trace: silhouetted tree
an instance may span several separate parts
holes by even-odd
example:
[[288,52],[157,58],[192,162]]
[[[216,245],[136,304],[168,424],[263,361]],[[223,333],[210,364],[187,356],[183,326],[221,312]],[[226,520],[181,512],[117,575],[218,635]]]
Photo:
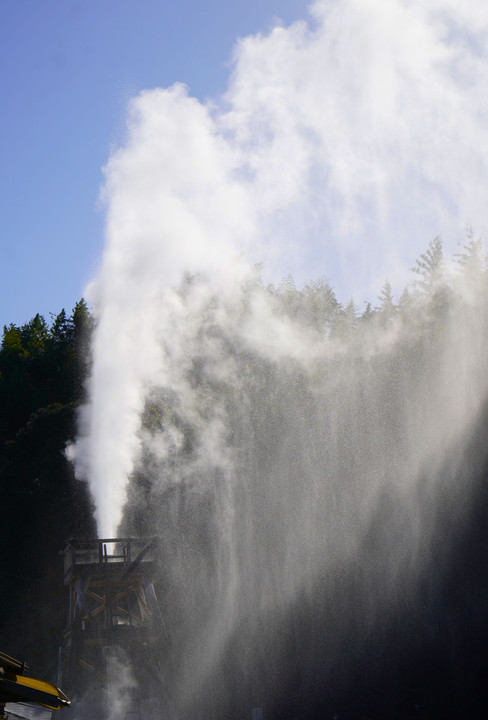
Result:
[[86,303],[82,299],[69,317],[62,309],[50,327],[39,313],[22,327],[5,326],[0,351],[0,506],[2,510],[2,534],[7,543],[6,551],[0,554],[0,632],[7,651],[22,657],[27,653],[32,664],[39,663],[55,678],[54,660],[56,656],[56,644],[61,641],[64,618],[61,568],[56,559],[67,538],[75,534],[91,534],[94,530],[91,501],[86,485],[76,480],[71,466],[64,454],[67,443],[76,437],[75,412],[82,399],[89,358],[89,339],[91,320]]

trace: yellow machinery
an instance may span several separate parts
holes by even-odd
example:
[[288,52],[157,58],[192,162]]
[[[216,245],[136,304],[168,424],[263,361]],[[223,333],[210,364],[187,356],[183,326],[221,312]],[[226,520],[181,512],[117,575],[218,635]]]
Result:
[[52,710],[57,710],[70,705],[70,701],[60,689],[49,683],[22,675],[27,667],[24,662],[19,661],[0,651],[0,720],[5,717],[5,703],[32,703],[43,706]]

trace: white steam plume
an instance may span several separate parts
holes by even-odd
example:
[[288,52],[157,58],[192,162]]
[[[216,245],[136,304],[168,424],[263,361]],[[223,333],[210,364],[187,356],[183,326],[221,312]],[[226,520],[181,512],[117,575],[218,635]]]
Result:
[[177,382],[160,346],[161,335],[184,363],[182,326],[187,315],[177,295],[168,290],[184,271],[208,271],[223,294],[231,292],[251,263],[263,261],[272,280],[291,271],[299,281],[324,273],[341,294],[353,292],[359,302],[378,290],[387,275],[396,287],[405,280],[405,270],[437,232],[451,245],[467,221],[481,232],[488,226],[486,197],[488,156],[486,121],[488,65],[484,52],[488,31],[488,9],[479,3],[442,1],[344,0],[340,2],[318,1],[311,6],[311,19],[243,39],[235,47],[233,72],[226,96],[206,105],[190,97],[183,85],[143,93],[131,103],[127,142],[111,156],[106,168],[107,240],[102,270],[92,290],[97,319],[89,405],[85,408],[80,436],[70,452],[79,474],[89,480],[97,508],[99,534],[113,535],[121,518],[127,480],[141,446],[138,431],[145,398],[151,386]]

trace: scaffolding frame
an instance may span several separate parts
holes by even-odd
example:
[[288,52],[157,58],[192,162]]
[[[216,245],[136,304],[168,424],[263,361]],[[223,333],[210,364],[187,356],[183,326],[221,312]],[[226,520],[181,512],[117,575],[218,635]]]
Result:
[[115,652],[124,652],[144,681],[137,684],[151,685],[151,695],[155,694],[155,688],[161,681],[161,669],[158,652],[158,646],[164,626],[156,594],[154,582],[158,561],[159,539],[155,537],[143,538],[125,538],[83,539],[69,540],[64,551],[64,583],[69,593],[67,625],[64,634],[64,645],[61,649],[58,681],[63,683],[72,694],[83,693],[85,686],[97,687],[102,695],[110,683],[110,667]]

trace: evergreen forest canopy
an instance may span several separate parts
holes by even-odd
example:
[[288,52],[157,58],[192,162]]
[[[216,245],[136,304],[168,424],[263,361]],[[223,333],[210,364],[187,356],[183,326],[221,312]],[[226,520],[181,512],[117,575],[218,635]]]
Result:
[[13,325],[4,328],[0,356],[0,506],[2,510],[3,551],[0,557],[0,636],[3,646],[20,658],[25,658],[52,678],[56,675],[56,649],[61,643],[66,598],[61,590],[62,572],[58,555],[68,537],[93,533],[92,505],[85,484],[77,481],[64,453],[67,441],[76,434],[76,409],[84,399],[89,357],[88,351],[92,322],[85,300],[80,300],[69,317],[63,309],[49,325],[40,314],[20,327]]
[[[447,444],[442,464],[430,471],[446,481],[431,495],[433,481],[425,467],[423,486],[415,487],[418,516],[413,517],[413,501],[386,485],[369,498],[373,475],[385,472],[375,456],[396,445],[391,462],[398,474],[411,439],[396,435],[407,430],[419,444],[436,436],[428,424],[428,402],[439,400],[434,389],[440,348],[450,348],[450,325],[474,322],[481,338],[488,335],[488,265],[483,243],[471,234],[448,268],[440,238],[434,239],[412,268],[412,281],[396,303],[387,280],[376,303],[359,312],[353,300],[341,305],[327,280],[314,280],[298,291],[290,275],[279,287],[265,287],[256,271],[233,311],[233,322],[244,322],[250,304],[262,293],[270,300],[276,322],[289,321],[314,341],[339,350],[314,359],[307,368],[289,358],[260,355],[237,341],[230,324],[218,324],[218,298],[210,297],[195,334],[194,352],[182,368],[186,384],[198,394],[197,413],[189,413],[170,388],[154,387],[141,420],[142,456],[131,478],[122,534],[161,534],[164,547],[160,597],[172,647],[163,649],[165,677],[182,703],[188,676],[194,673],[196,697],[184,717],[237,717],[250,698],[268,708],[267,718],[357,717],[457,717],[460,711],[474,713],[483,699],[483,660],[486,641],[488,506],[486,441],[488,418],[484,402],[458,457]],[[0,637],[5,651],[26,661],[48,680],[55,680],[57,657],[66,615],[59,552],[69,537],[96,533],[86,484],[77,480],[64,450],[77,434],[77,409],[87,402],[86,383],[90,369],[90,338],[94,323],[83,299],[69,317],[63,309],[49,324],[39,314],[21,327],[5,326],[0,351],[0,495],[5,543],[0,562]],[[233,518],[235,537],[246,545],[245,557],[234,551],[242,578],[238,591],[253,598],[233,598],[238,625],[227,615],[229,558],[221,541],[221,520],[231,493],[240,513]],[[206,430],[224,417],[228,446],[246,469],[245,483],[227,488],[225,468],[213,466],[202,445]],[[225,622],[231,628],[205,677],[195,671],[198,645],[211,657],[205,645]],[[411,387],[424,399],[425,428],[401,425],[401,411]],[[355,543],[343,550],[352,514],[364,528],[358,564]],[[331,489],[324,499],[314,484],[317,466],[330,475]],[[241,382],[215,372],[215,346]],[[184,301],[202,279],[186,277],[178,291]],[[430,523],[430,530],[410,547],[414,524]],[[484,398],[460,397],[452,385],[453,404],[468,404]],[[280,471],[279,494],[263,482]],[[316,428],[333,427],[336,434],[325,442]],[[165,453],[157,451],[157,438],[165,438]],[[162,340],[163,351],[171,353],[171,338]],[[312,558],[321,571],[309,575]],[[223,697],[234,699],[234,716]],[[323,527],[323,538],[315,537],[314,526]],[[304,509],[316,512],[310,525]],[[263,625],[251,619],[261,613]],[[324,565],[327,552],[335,561]],[[473,366],[476,375],[488,368]]]
[[327,281],[318,280],[297,291],[291,276],[277,288],[263,286],[258,272],[236,301],[227,305],[211,294],[200,302],[206,279],[189,276],[178,290],[190,330],[179,334],[177,347],[163,340],[161,351],[167,355],[172,381],[149,392],[141,431],[142,455],[130,484],[122,534],[160,534],[165,558],[162,575],[165,623],[172,634],[172,649],[163,671],[185,718],[243,718],[250,697],[272,718],[381,717],[457,717],[461,711],[476,714],[483,682],[480,671],[487,626],[488,578],[485,566],[487,494],[486,485],[488,278],[483,243],[471,236],[448,268],[440,238],[435,238],[413,266],[412,281],[396,305],[387,280],[376,303],[359,315],[353,300],[342,306]]

